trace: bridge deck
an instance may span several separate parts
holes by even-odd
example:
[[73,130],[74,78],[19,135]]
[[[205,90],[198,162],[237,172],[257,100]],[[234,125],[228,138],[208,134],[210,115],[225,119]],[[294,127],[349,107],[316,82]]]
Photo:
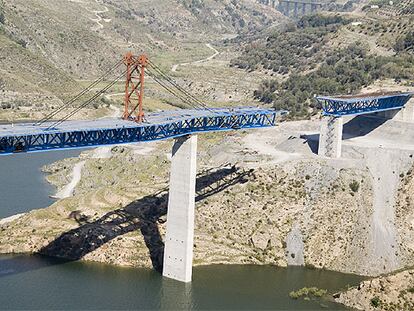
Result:
[[66,121],[52,129],[53,122],[36,125],[32,123],[25,123],[0,125],[0,154],[9,154],[17,152],[29,152],[108,145],[158,140],[204,132],[232,130],[275,126],[276,116],[285,114],[287,112],[248,107],[242,108],[219,108],[204,110],[175,110],[146,114],[146,122],[140,124],[119,119],[103,119],[88,121]]
[[403,108],[406,103],[410,100],[414,93],[410,92],[404,93],[395,93],[377,93],[347,96],[326,97],[322,96],[316,97],[319,102],[322,106],[323,112],[326,115],[336,116],[357,115],[392,110],[397,110]]

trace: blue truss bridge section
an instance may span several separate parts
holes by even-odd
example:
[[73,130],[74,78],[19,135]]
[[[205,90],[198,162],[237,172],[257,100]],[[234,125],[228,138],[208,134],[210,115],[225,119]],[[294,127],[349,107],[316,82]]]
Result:
[[18,152],[38,152],[51,150],[81,148],[105,145],[111,145],[161,140],[197,133],[270,127],[275,125],[277,116],[283,115],[288,112],[276,110],[247,107],[241,108],[218,108],[202,110],[173,110],[147,114],[145,123],[138,123],[117,119],[103,119],[88,121],[66,121],[55,128],[50,128],[53,122],[36,125],[32,123],[24,123],[0,125],[0,155],[11,154]]
[[392,110],[402,109],[414,94],[411,91],[406,93],[392,93],[375,95],[371,94],[352,96],[327,97],[321,96],[315,97],[322,106],[323,113],[324,115],[340,117],[340,116],[357,115]]

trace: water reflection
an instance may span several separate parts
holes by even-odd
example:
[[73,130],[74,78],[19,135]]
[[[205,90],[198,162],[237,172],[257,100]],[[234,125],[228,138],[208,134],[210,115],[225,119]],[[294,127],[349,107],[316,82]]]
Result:
[[192,297],[192,283],[184,283],[168,279],[163,277],[162,283],[160,301],[160,310],[172,310],[170,309],[179,310],[190,310],[194,308],[195,304]]
[[55,265],[67,263],[68,261],[60,259],[35,255],[30,256],[26,255],[16,255],[18,256],[10,255],[1,255],[0,260],[0,278],[21,273],[23,273],[34,270],[46,268]]
[[[172,309],[242,309],[325,310],[318,301],[291,300],[288,292],[307,286],[315,286],[329,289],[332,293],[349,285],[357,284],[362,278],[357,276],[338,273],[329,271],[311,270],[299,267],[286,269],[269,266],[229,266],[223,265],[199,267],[194,267],[193,282],[186,284],[163,278],[160,274],[151,269],[123,268],[100,264],[76,262],[67,262],[36,256],[19,257],[1,256],[0,261],[0,304],[3,309],[153,309],[161,310]],[[342,306],[328,302],[322,302],[331,310],[344,310]]]

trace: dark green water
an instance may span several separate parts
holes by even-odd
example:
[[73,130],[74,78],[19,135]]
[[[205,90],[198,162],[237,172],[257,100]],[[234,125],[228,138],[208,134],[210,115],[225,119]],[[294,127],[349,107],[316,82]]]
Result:
[[355,284],[362,278],[333,272],[313,270],[302,268],[279,268],[268,266],[231,266],[219,265],[194,268],[193,282],[188,285],[162,278],[157,272],[147,269],[119,268],[107,265],[75,262],[68,263],[37,257],[4,257],[0,257],[0,309],[164,309],[226,309],[243,310],[262,309],[285,310],[346,310],[342,306],[324,301],[315,301],[293,300],[288,295],[290,291],[306,286],[316,286],[334,291],[343,288],[348,284]]
[[[210,266],[194,268],[193,282],[188,285],[162,278],[157,272],[147,269],[138,269],[122,268],[100,264],[77,262],[63,262],[58,260],[36,256],[12,256],[2,255],[0,259],[0,309],[108,309],[112,310],[119,309],[210,309],[255,310],[262,309],[285,310],[346,310],[343,306],[326,301],[315,301],[293,300],[288,296],[290,291],[312,286],[328,289],[331,293],[350,285],[356,285],[362,278],[357,276],[325,271],[294,267],[285,269],[268,266]],[[74,156],[79,152],[69,152],[52,152],[27,155],[21,154],[9,157],[0,157],[0,217],[4,217],[49,205],[54,201],[48,197],[55,190],[46,184],[40,170],[41,166],[65,157]]]
[[29,211],[34,209],[47,207],[52,204],[55,200],[49,197],[55,191],[54,187],[47,183],[41,171],[43,166],[65,158],[77,156],[80,154],[80,150],[72,150],[68,151],[52,151],[44,153],[36,153],[26,154],[22,153],[4,156],[0,156],[0,218],[4,218],[13,215]]

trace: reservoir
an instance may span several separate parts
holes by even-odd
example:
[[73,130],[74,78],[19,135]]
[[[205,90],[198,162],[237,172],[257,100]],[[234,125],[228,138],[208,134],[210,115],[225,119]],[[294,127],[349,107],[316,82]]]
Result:
[[6,156],[0,156],[0,219],[17,214],[23,213],[35,209],[47,207],[56,200],[48,197],[55,193],[54,187],[47,183],[41,170],[44,165],[50,164],[61,159],[78,156],[81,152],[78,150],[71,150],[69,151],[54,151],[42,153],[34,153],[28,154],[22,153]]
[[[246,310],[259,309],[288,310],[348,310],[344,307],[326,300],[294,300],[289,297],[289,292],[304,287],[316,286],[327,290],[331,293],[359,283],[363,278],[358,276],[300,267],[279,268],[272,266],[261,266],[219,265],[194,267],[192,284],[184,284],[163,278],[158,272],[148,269],[122,268],[103,264],[79,262],[70,262],[37,256],[0,255],[0,301],[1,309],[153,309],[161,310],[170,309],[242,309]],[[47,206],[55,201],[48,196],[56,192],[54,188],[47,184],[41,171],[42,166],[60,159],[78,155],[79,151],[65,151],[31,154],[20,154],[12,156],[0,157],[0,218]]]

